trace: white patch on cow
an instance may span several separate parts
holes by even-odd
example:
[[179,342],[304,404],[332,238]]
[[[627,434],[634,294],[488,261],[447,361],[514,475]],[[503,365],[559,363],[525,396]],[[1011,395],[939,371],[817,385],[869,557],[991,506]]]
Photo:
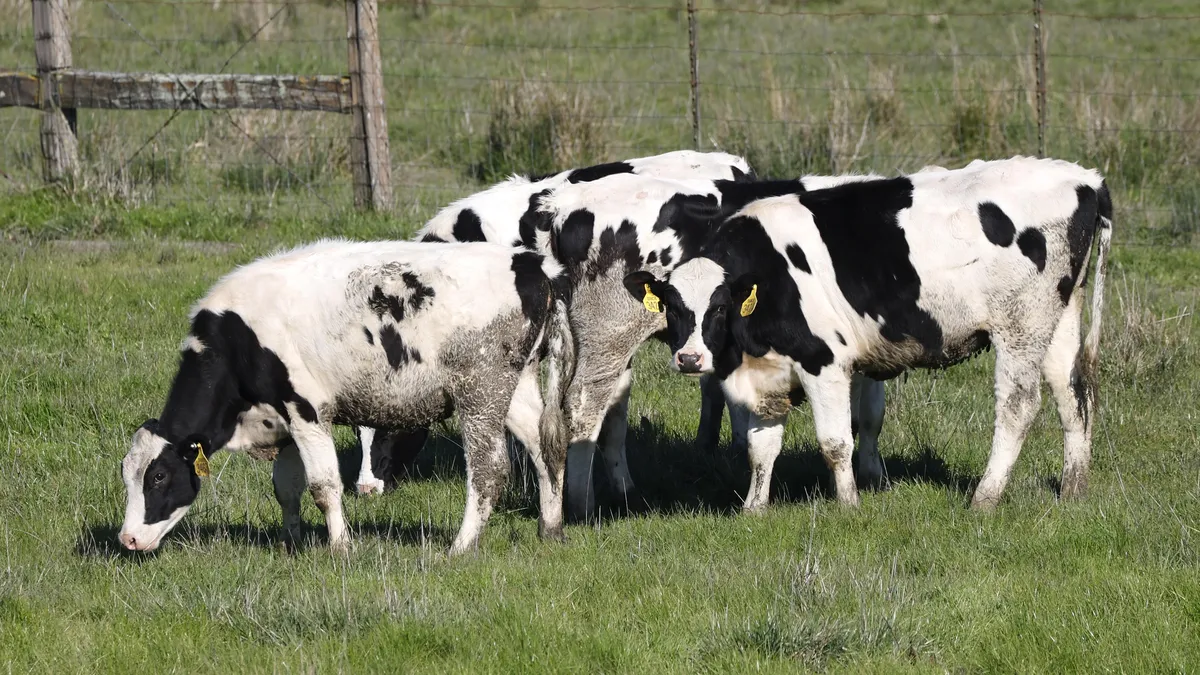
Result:
[[289,438],[289,427],[287,422],[275,408],[267,404],[258,404],[239,414],[237,426],[232,436],[223,449],[233,452],[252,452],[258,450],[279,447],[285,439]]
[[695,318],[694,329],[674,355],[672,366],[676,371],[680,370],[681,359],[698,357],[700,374],[713,371],[714,356],[709,347],[703,341],[703,320],[708,309],[713,292],[725,281],[724,270],[711,259],[700,257],[687,262],[675,269],[670,275],[669,282],[679,294],[686,310],[691,312]]
[[130,450],[122,461],[122,476],[127,492],[127,501],[124,521],[117,539],[130,550],[151,551],[158,547],[163,537],[188,512],[188,507],[177,508],[166,520],[151,524],[146,523],[146,510],[144,492],[144,476],[147,468],[163,451],[167,444],[167,440],[145,428],[139,428],[133,437]]
[[882,176],[875,174],[844,174],[833,176],[811,175],[803,177],[800,181],[805,190],[810,191],[825,189],[842,185],[849,183],[860,182],[882,178]]
[[192,335],[188,335],[182,342],[180,347],[180,351],[192,351],[198,353],[202,353],[206,347],[200,339]]

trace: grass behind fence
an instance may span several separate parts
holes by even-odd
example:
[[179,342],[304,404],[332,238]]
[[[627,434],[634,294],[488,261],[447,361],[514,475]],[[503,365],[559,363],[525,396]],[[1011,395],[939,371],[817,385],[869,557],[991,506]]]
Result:
[[[745,154],[766,174],[853,171],[890,172],[1036,151],[1035,76],[1028,4],[970,1],[945,14],[921,4],[847,0],[815,4],[772,1],[699,3],[702,144]],[[497,7],[383,2],[380,23],[398,210],[419,220],[455,197],[513,171],[539,171],[690,146],[686,13],[677,2],[633,8],[580,0],[544,4],[536,0]],[[1169,19],[1183,12],[1170,3],[1139,4],[1138,13],[1169,18],[1091,20],[1069,14],[1129,13],[1121,3],[1055,2],[1047,5],[1048,153],[1097,167],[1109,177],[1116,197],[1119,241],[1160,245],[1192,244],[1196,235],[1200,140],[1200,20]],[[350,202],[346,117],[314,113],[183,113],[163,128],[171,113],[80,112],[85,194],[117,195],[131,204],[197,202],[229,210],[258,209],[345,210]],[[346,71],[342,4],[100,3],[72,2],[75,65],[103,70],[334,74]],[[24,192],[40,185],[35,112],[5,110],[0,116],[4,192]],[[27,19],[0,25],[0,63],[30,67],[33,31]],[[272,15],[266,29],[244,47],[241,43]]]

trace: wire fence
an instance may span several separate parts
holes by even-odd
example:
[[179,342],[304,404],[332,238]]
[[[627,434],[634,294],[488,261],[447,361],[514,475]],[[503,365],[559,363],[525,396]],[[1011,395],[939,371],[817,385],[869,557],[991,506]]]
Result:
[[[963,2],[950,12],[879,10],[855,0],[713,0],[642,3],[518,0],[507,3],[383,0],[380,5],[380,37],[397,214],[418,222],[448,202],[513,172],[538,172],[694,146],[740,153],[762,174],[788,176],[810,173],[910,171],[929,164],[957,166],[976,158],[1044,153],[1097,167],[1109,178],[1118,210],[1118,238],[1126,245],[1175,246],[1200,244],[1200,15],[1181,6],[1145,4],[1137,13],[1091,13],[1086,3],[1047,1],[1036,16],[1034,2]],[[132,200],[225,209],[289,209],[310,214],[351,208],[352,190],[347,151],[348,116],[285,111],[141,112],[90,110],[79,113],[79,141],[86,186]],[[75,67],[99,71],[334,75],[346,72],[345,6],[342,2],[231,0],[72,0],[70,30]],[[23,190],[41,184],[36,111],[5,109],[0,118],[0,189]],[[17,19],[0,27],[0,68],[33,71],[33,30],[27,2],[0,0],[0,10]],[[1041,59],[1034,24],[1040,25]]]

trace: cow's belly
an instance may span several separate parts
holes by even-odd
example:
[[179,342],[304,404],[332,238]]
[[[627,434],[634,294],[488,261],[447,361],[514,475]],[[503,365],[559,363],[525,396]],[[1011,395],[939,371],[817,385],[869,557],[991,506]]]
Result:
[[334,418],[338,423],[396,429],[424,427],[447,418],[453,413],[453,404],[432,367],[411,366],[390,374],[368,373],[352,378],[334,399]]

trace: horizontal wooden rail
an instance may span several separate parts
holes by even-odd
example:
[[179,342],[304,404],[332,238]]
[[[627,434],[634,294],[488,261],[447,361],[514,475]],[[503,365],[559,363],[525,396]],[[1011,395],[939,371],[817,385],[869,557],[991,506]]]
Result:
[[[67,109],[81,108],[125,110],[185,110],[262,109],[351,113],[353,103],[350,78],[341,76],[300,76],[284,75],[119,73],[65,70],[49,74],[55,80],[51,95],[56,96],[55,107]],[[28,73],[0,72],[0,107],[23,107],[46,109],[41,99],[38,76]]]

